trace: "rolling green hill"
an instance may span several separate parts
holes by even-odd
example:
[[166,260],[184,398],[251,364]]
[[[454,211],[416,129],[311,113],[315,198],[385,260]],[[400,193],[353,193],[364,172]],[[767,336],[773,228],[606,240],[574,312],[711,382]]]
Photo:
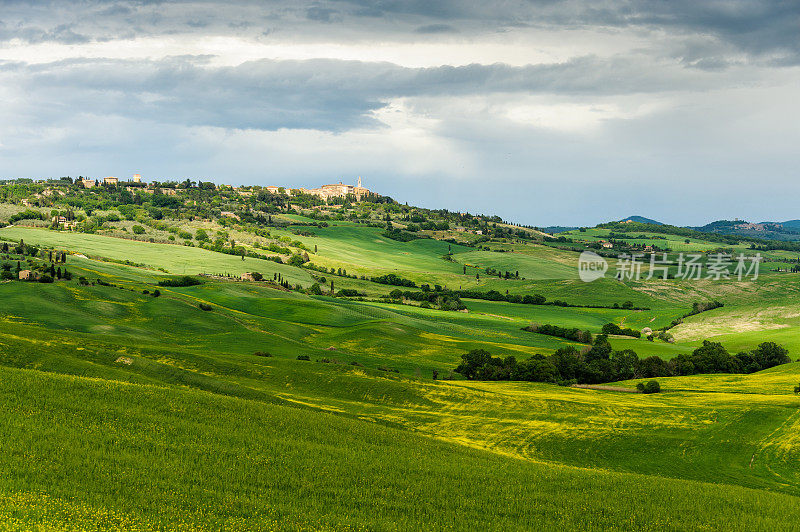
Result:
[[[799,362],[787,363],[752,373],[683,374],[674,369],[708,339],[744,359],[763,342],[778,342],[794,361],[800,354],[800,277],[790,273],[794,251],[767,249],[766,271],[757,279],[613,279],[622,253],[652,245],[709,256],[723,248],[748,254],[752,243],[690,237],[653,225],[620,234],[619,226],[570,231],[560,240],[489,217],[420,209],[391,203],[313,204],[300,197],[296,206],[256,191],[178,189],[166,207],[110,189],[87,193],[64,185],[65,195],[28,196],[36,210],[0,230],[0,412],[0,529],[375,530],[573,530],[794,530],[800,516],[800,438]],[[598,336],[609,323],[631,331],[609,336],[604,368],[617,363],[619,353],[633,350],[635,360],[625,380],[592,389],[570,387],[577,379],[468,380],[456,370],[466,353],[483,348],[501,364],[549,364],[570,352],[584,363],[606,344],[564,334],[575,330]],[[578,256],[585,249],[605,253],[610,274],[589,284],[578,279]],[[81,218],[74,230],[46,228],[49,209]],[[628,393],[652,377],[660,381],[661,394]],[[24,212],[18,204],[0,203],[0,222]],[[22,282],[16,271],[32,269],[53,282]],[[546,335],[529,325],[550,325],[562,336]],[[200,284],[177,286],[183,274],[195,275]],[[264,281],[242,281],[247,272],[261,272]],[[615,230],[613,249],[599,246]]]
[[7,529],[56,528],[121,530],[140,529],[226,529],[230,530],[299,529],[438,529],[582,528],[590,515],[593,527],[647,530],[718,528],[737,530],[791,530],[799,517],[797,497],[736,486],[562,466],[515,458],[421,435],[398,428],[305,407],[291,407],[200,392],[0,368],[1,421],[4,435],[0,481],[0,518]]

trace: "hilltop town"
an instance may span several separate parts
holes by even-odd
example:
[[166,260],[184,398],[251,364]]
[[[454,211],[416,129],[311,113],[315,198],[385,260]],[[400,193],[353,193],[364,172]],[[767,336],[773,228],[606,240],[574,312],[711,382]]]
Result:
[[[286,195],[290,197],[304,194],[317,197],[326,200],[333,198],[344,198],[351,196],[357,201],[370,196],[377,196],[379,195],[362,186],[362,181],[360,176],[356,185],[345,184],[341,181],[335,184],[328,184],[315,188],[294,188],[274,185],[263,187],[257,185],[253,186],[230,186],[231,189],[246,195],[255,191],[265,190],[270,193]],[[101,180],[84,177],[80,177],[73,182],[81,185],[87,189],[102,186],[117,186],[134,187],[146,193],[152,193],[159,189],[167,195],[173,195],[176,188],[180,188],[183,183],[171,182],[159,182],[155,181],[148,184],[140,174],[134,174],[129,181],[122,181],[118,177],[110,176],[105,177]],[[36,183],[54,183],[50,181],[36,181]],[[222,190],[229,187],[226,185],[219,185]],[[61,178],[65,181],[70,178]]]

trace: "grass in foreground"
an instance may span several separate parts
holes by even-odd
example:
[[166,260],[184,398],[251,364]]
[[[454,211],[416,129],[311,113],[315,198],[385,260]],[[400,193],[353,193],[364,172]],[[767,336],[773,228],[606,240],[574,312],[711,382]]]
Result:
[[306,409],[296,409],[187,390],[175,390],[0,368],[0,421],[4,451],[0,456],[0,519],[6,529],[114,529],[159,528],[253,530],[276,529],[456,529],[580,529],[680,530],[708,528],[738,530],[792,530],[800,517],[800,505],[796,497],[737,487],[538,464],[438,441],[388,427]]

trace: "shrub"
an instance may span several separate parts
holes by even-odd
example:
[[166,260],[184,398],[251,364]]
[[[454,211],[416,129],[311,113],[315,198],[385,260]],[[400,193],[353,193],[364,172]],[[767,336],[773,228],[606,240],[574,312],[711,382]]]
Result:
[[637,384],[637,389],[640,393],[647,394],[659,393],[661,390],[659,383],[654,380],[652,380],[645,383],[641,383],[641,382]]
[[301,267],[304,263],[305,262],[303,256],[299,254],[293,254],[289,259],[288,264],[292,266],[299,267]]
[[592,343],[592,334],[588,331],[582,330],[575,328],[568,328],[547,324],[540,324],[533,323],[521,329],[526,331],[546,335],[559,337],[581,343]]
[[53,283],[53,277],[47,274],[43,274],[43,275],[39,277],[38,282],[43,283]]
[[268,352],[257,351],[253,353],[254,355],[255,356],[266,357],[270,357],[274,356],[272,354]]
[[158,282],[158,285],[164,287],[185,287],[199,285],[203,283],[200,280],[190,276],[180,276],[178,277],[174,277],[163,279]]
[[603,326],[601,330],[602,334],[622,335],[629,336],[637,338],[641,337],[641,332],[639,331],[628,328],[623,328],[613,323],[608,323]]
[[337,295],[341,297],[356,297],[361,296],[366,294],[359,293],[357,290],[353,289],[348,289],[344,288],[346,289],[341,289],[339,290]]
[[307,355],[298,355],[297,358],[297,360],[304,361],[310,361],[310,357]]
[[137,235],[141,235],[146,233],[144,232],[146,232],[144,227],[140,225],[134,225],[132,228],[133,233]]
[[12,272],[8,271],[2,271],[2,273],[0,273],[0,279],[5,280],[10,280],[14,279],[14,276]]
[[210,311],[212,310],[212,306],[208,304],[202,303],[201,303],[198,305],[201,310],[206,311]]
[[160,290],[156,289],[155,289],[152,294],[153,297],[159,297],[161,295]]
[[371,278],[371,281],[381,284],[399,286],[412,287],[416,287],[416,285],[413,281],[406,279],[400,277],[394,274],[387,274],[385,275]]
[[9,219],[9,223],[13,224],[20,220],[29,219],[44,219],[43,215],[37,211],[28,209],[22,212],[12,215]]

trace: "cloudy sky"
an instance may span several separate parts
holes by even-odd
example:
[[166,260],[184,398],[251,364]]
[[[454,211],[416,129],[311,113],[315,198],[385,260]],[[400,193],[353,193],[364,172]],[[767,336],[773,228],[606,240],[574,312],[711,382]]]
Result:
[[365,186],[410,204],[498,214],[509,220],[533,225],[588,224],[639,214],[682,225],[736,217],[758,221],[800,218],[800,4],[795,0],[641,0],[619,1],[492,0],[172,1],[0,1],[0,178],[142,174],[148,179],[202,179],[224,183],[305,186],[363,178]]

